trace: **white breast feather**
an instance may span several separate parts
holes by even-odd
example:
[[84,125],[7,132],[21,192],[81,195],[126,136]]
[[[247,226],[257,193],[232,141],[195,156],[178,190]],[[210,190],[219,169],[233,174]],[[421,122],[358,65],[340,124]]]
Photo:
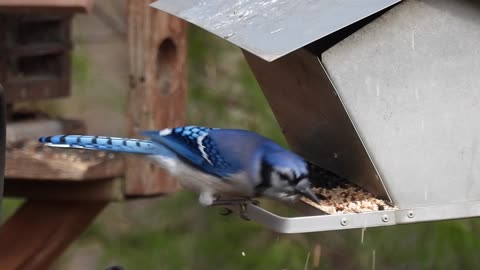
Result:
[[149,156],[151,160],[161,167],[165,169],[177,179],[183,188],[199,193],[207,192],[219,196],[233,196],[250,197],[254,195],[253,186],[249,184],[250,182],[246,173],[241,173],[232,175],[226,179],[222,179],[203,172],[199,171],[184,163],[183,162],[161,156]]

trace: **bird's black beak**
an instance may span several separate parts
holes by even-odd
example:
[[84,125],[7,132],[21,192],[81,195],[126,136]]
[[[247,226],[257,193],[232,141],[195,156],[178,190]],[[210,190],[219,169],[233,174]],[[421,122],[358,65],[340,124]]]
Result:
[[311,184],[309,179],[304,179],[300,181],[299,182],[295,188],[298,193],[303,195],[315,202],[318,203],[320,203],[320,199],[315,195],[311,189]]

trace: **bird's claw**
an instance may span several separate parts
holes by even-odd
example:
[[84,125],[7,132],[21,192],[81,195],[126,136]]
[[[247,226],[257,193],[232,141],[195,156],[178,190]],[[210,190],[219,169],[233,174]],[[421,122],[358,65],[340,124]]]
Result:
[[[239,213],[241,218],[247,221],[251,221],[250,220],[247,215],[247,208],[246,210],[247,205],[246,204],[242,204],[238,207],[240,207],[240,211]],[[258,204],[258,201],[257,202]]]
[[[258,205],[259,201],[258,200],[248,199],[219,199],[215,201],[214,201],[212,205],[213,206],[239,206],[239,214],[242,219],[246,220],[250,220],[247,215],[247,204],[251,204]],[[234,211],[230,209],[225,207],[223,212],[219,213],[225,216],[230,214]]]
[[252,199],[241,198],[239,199],[218,199],[212,202],[211,206],[234,206],[238,205],[252,203],[250,204],[258,205],[259,203],[259,201]]
[[228,208],[223,208],[223,211],[219,213],[221,214],[219,215],[225,216],[229,215],[233,213],[233,210],[232,210]]

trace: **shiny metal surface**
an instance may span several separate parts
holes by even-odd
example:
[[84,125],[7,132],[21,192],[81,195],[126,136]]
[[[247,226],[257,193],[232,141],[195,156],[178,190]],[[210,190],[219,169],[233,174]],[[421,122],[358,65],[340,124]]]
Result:
[[154,2],[151,6],[186,20],[203,28],[268,61],[272,61],[312,42],[400,1],[401,0],[379,0],[359,1],[337,0],[236,0],[232,1],[216,0],[203,1],[191,0],[161,0]]
[[[163,0],[155,2],[152,6],[187,20],[243,48],[245,56],[262,88],[291,147],[311,162],[333,171],[359,185],[378,196],[389,198],[400,210],[395,210],[343,215],[304,216],[289,218],[279,216],[254,205],[247,206],[247,214],[252,220],[281,233],[295,233],[362,228],[480,216],[480,123],[477,118],[480,114],[480,2],[463,0],[406,0],[382,14],[378,13],[346,32],[344,27],[400,1],[323,1],[247,0],[223,1]],[[321,56],[321,61],[306,49]],[[332,47],[336,41],[348,37]]]
[[[470,1],[427,0],[423,1],[404,1],[362,29],[322,54],[322,60],[342,100],[395,204],[403,209],[424,206],[480,200],[480,123],[478,119],[480,112],[480,2]],[[436,212],[440,219],[445,213]]]
[[387,193],[380,180],[342,104],[321,63],[317,57],[304,49],[300,49],[273,62],[267,62],[245,51],[245,56],[257,79],[292,149],[311,162],[336,173],[365,188],[376,195],[387,198]]
[[405,224],[443,220],[468,218],[480,216],[480,200],[475,202],[453,203],[449,203],[440,205],[407,209],[369,212],[354,214],[321,215],[315,216],[287,217],[279,216],[260,207],[255,205],[249,204],[246,210],[247,217],[256,222],[279,233],[301,233],[342,230],[351,229],[357,229]]
[[276,215],[258,206],[250,204],[247,208],[247,217],[256,222],[265,226],[274,231],[281,233],[302,233],[339,230],[366,228],[374,227],[395,225],[395,218],[394,211],[387,211],[373,212],[358,214],[327,215],[313,216],[293,217],[289,218]]

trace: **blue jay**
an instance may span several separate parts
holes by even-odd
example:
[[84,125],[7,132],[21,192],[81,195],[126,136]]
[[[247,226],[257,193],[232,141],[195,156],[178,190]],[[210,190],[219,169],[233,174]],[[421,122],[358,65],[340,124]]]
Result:
[[203,206],[222,205],[233,200],[221,200],[225,198],[239,198],[244,201],[257,197],[264,197],[284,201],[292,201],[303,195],[319,203],[318,197],[311,191],[311,184],[306,161],[297,155],[283,148],[276,143],[258,134],[244,130],[211,128],[196,126],[183,126],[155,131],[146,131],[141,134],[151,139],[145,140],[98,136],[76,135],[61,135],[42,137],[39,141],[53,147],[79,148],[141,154],[176,177],[183,188],[199,193],[199,201]]

